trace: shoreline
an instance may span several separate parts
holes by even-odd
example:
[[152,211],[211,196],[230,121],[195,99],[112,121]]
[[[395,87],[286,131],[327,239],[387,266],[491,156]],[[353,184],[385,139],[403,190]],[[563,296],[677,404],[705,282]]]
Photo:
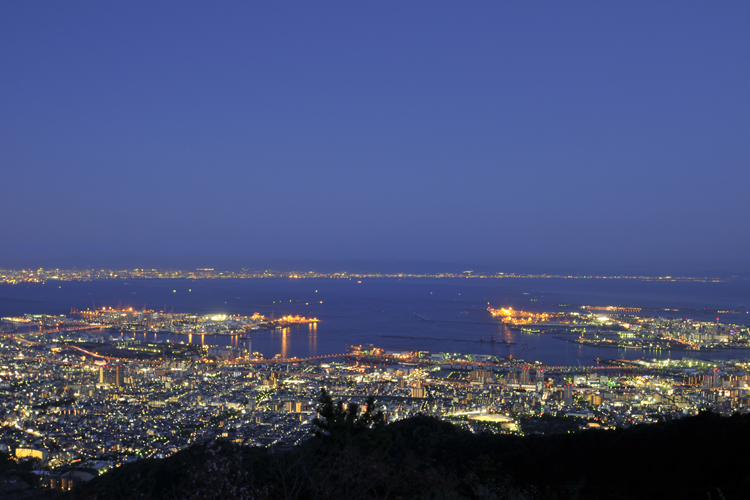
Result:
[[583,342],[579,341],[576,339],[568,339],[557,337],[553,337],[559,340],[589,347],[591,347],[625,349],[636,349],[652,351],[656,350],[663,351],[705,352],[719,352],[735,350],[746,350],[750,349],[750,346],[740,346],[722,347],[718,348],[714,347],[710,347],[698,349],[675,347],[656,347],[634,346],[612,345],[607,345]]

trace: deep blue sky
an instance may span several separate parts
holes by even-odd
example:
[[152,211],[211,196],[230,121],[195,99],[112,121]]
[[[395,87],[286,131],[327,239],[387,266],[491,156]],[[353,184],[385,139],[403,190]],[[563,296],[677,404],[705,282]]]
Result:
[[214,255],[306,259],[464,262],[499,266],[594,266],[750,270],[750,2],[743,2],[106,2],[5,2],[0,11],[0,260],[27,255]]

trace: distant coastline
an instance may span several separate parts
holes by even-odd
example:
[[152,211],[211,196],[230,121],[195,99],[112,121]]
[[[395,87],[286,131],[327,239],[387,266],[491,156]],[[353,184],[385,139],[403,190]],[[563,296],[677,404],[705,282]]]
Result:
[[53,269],[0,269],[0,284],[41,283],[56,282],[155,279],[249,279],[277,278],[298,279],[320,278],[352,280],[373,279],[531,279],[616,280],[624,280],[662,282],[712,282],[716,283],[729,282],[740,277],[724,278],[713,276],[629,275],[579,274],[513,273],[474,273],[473,271],[436,273],[368,273],[297,271],[283,271],[271,270],[257,271],[248,269],[226,270],[215,268],[173,269],[146,269],[142,268],[128,269],[95,269],[91,268]]

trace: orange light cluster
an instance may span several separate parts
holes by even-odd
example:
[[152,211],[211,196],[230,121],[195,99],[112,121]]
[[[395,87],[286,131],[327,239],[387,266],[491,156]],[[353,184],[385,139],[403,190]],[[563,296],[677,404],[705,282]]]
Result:
[[641,308],[637,307],[610,306],[581,306],[581,309],[588,310],[598,311],[619,312],[637,313],[641,311]]
[[512,308],[502,308],[496,309],[489,306],[488,310],[492,315],[494,317],[500,317],[501,322],[516,325],[521,325],[548,321],[551,317],[550,313],[542,312],[519,311]]
[[289,323],[315,323],[320,321],[316,318],[309,318],[297,315],[288,315],[283,317],[278,321]]
[[[130,307],[118,306],[117,308],[109,307],[103,307],[100,309],[96,309],[92,310],[88,309],[82,311],[74,308],[71,309],[71,314],[78,315],[85,318],[95,318],[103,316],[106,314],[117,313],[127,313],[134,312],[134,308]],[[154,311],[145,309],[139,312],[147,313],[151,313]]]

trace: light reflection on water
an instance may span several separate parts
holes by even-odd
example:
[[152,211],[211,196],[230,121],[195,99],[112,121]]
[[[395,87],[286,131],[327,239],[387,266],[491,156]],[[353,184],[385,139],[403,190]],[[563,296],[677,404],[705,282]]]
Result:
[[289,345],[289,328],[283,328],[281,331],[281,338],[282,336],[281,343],[282,341],[281,350],[281,357],[285,359],[289,358],[288,357]]
[[317,323],[309,323],[308,326],[308,352],[310,356],[317,356]]
[[[441,325],[420,323],[411,333],[415,338],[372,337],[355,331],[343,334],[337,331],[335,318],[327,323],[300,325],[274,330],[262,330],[240,335],[186,334],[142,332],[130,334],[121,333],[120,337],[151,342],[198,343],[202,345],[229,347],[260,353],[269,358],[279,355],[284,358],[296,357],[303,358],[325,354],[344,353],[347,345],[369,344],[394,350],[426,350],[436,352],[483,354],[492,354],[502,358],[510,357],[532,361],[538,360],[549,365],[594,365],[597,359],[679,359],[686,357],[701,359],[750,359],[750,349],[729,349],[722,351],[668,351],[657,349],[596,348],[558,339],[562,335],[529,333],[512,330],[505,325]],[[419,340],[418,337],[442,338],[445,340]],[[472,326],[479,329],[472,332],[466,330]],[[319,347],[318,340],[319,332],[322,340]],[[494,331],[495,343],[490,342]]]
[[[294,326],[285,331],[255,331],[247,334],[252,340],[220,335],[155,333],[125,333],[123,338],[150,342],[166,340],[238,348],[248,347],[269,357],[280,355],[303,357],[344,352],[348,345],[370,344],[390,350],[420,350],[508,356],[555,365],[591,364],[597,358],[658,358],[747,359],[750,355],[749,350],[729,350],[720,352],[656,351],[591,347],[556,339],[554,334],[532,334],[509,330],[504,325],[488,324],[487,304],[552,311],[560,304],[570,304],[571,309],[584,304],[727,309],[750,306],[750,281],[726,283],[661,283],[613,280],[449,280],[363,280],[361,284],[347,280],[149,280],[125,285],[120,281],[67,283],[64,290],[37,285],[26,287],[3,286],[0,296],[0,317],[34,313],[67,314],[71,307],[82,309],[90,306],[94,296],[97,304],[116,305],[120,302],[166,304],[179,312],[251,314],[256,311],[268,316],[282,307],[272,301],[284,298],[283,313],[317,316],[322,320],[320,324]],[[721,315],[721,321],[750,323],[750,313]],[[717,315],[691,312],[689,317],[704,321],[714,321]],[[191,294],[174,294],[173,290],[182,287]],[[416,314],[434,321],[419,321]],[[515,342],[514,346],[496,341]],[[494,335],[496,343],[488,342]]]
[[[139,333],[132,336],[133,340],[140,340],[150,342],[197,343],[203,345],[228,347],[245,350],[251,353],[258,351],[267,357],[273,357],[278,354],[283,358],[294,357],[307,357],[319,355],[318,336],[318,324],[300,325],[272,330],[261,330],[239,335],[189,334],[159,333]],[[345,346],[335,348],[335,353],[341,353],[345,351]]]

